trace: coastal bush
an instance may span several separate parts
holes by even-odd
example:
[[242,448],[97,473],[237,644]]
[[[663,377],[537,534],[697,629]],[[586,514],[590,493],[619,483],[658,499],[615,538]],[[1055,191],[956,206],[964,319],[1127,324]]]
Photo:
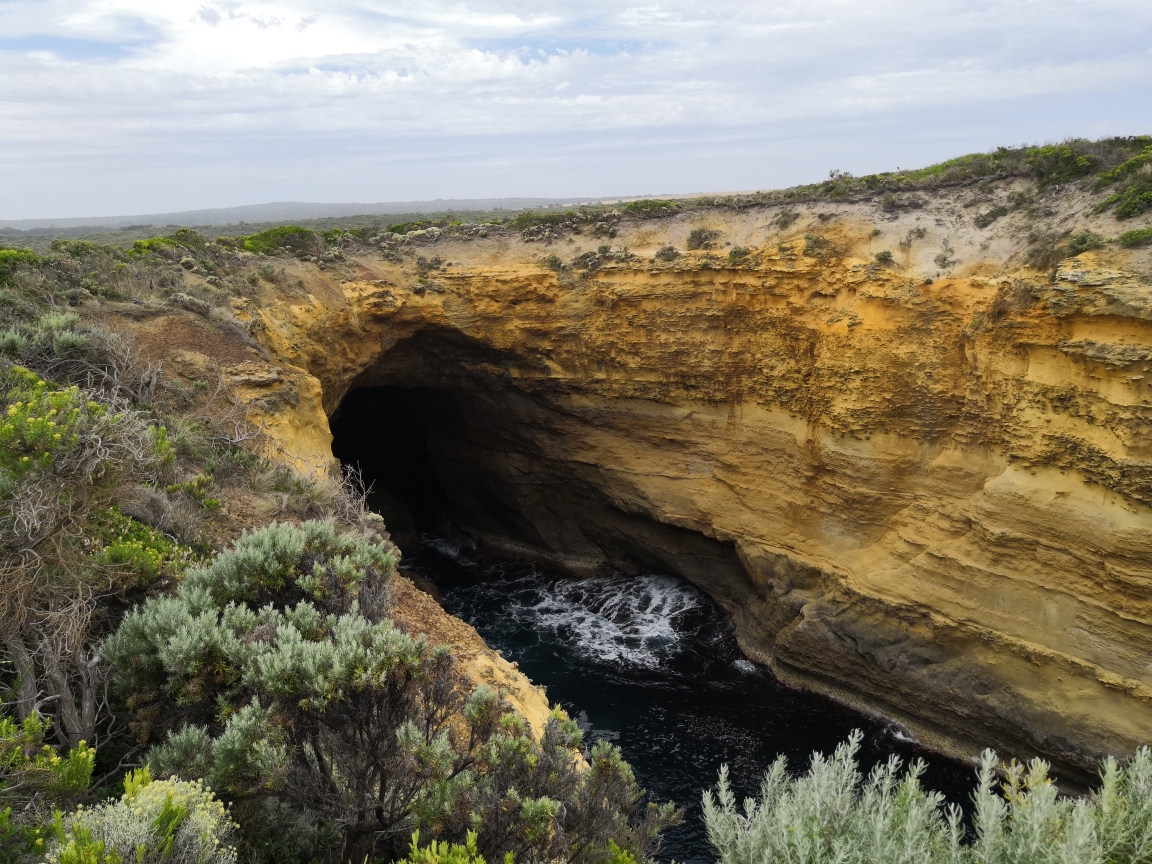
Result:
[[666,245],[657,250],[654,256],[654,260],[666,263],[670,263],[678,258],[680,253],[672,245]]
[[975,217],[974,222],[978,228],[985,228],[992,224],[993,222],[1009,213],[1009,209],[1003,205],[999,205]]
[[[465,844],[454,844],[434,841],[427,847],[419,847],[419,830],[412,835],[408,856],[396,864],[486,864],[486,859],[478,853],[476,831],[467,832]],[[505,855],[505,864],[514,864],[514,856],[510,852]]]
[[709,249],[713,248],[714,242],[720,235],[719,231],[713,230],[702,227],[698,227],[691,230],[687,238],[686,247],[688,250]]
[[729,251],[728,258],[728,262],[729,266],[738,266],[746,262],[748,258],[752,255],[752,250],[746,247],[736,246]]
[[1119,241],[1121,245],[1126,248],[1135,248],[1147,245],[1152,244],[1152,228],[1145,228],[1124,233],[1120,236]]
[[1083,252],[1102,247],[1105,242],[1104,238],[1090,231],[1086,230],[1073,235],[1069,240],[1067,246],[1067,253],[1069,257],[1075,257]]
[[1100,175],[1097,185],[1098,190],[1119,184],[1119,190],[1097,206],[1097,213],[1114,207],[1117,218],[1126,219],[1142,214],[1152,208],[1152,138],[1145,137],[1141,139],[1146,145],[1138,153],[1111,170]]
[[45,263],[43,258],[30,250],[22,249],[0,249],[0,286],[8,283],[19,268],[33,266]]
[[643,199],[625,203],[623,210],[630,215],[636,216],[644,219],[659,218],[671,215],[677,212],[682,206],[681,202],[655,199]]
[[306,254],[323,244],[318,235],[310,229],[288,225],[270,229],[244,238],[242,247],[247,251],[259,254],[274,254],[282,250],[287,250],[298,255]]
[[1112,195],[1100,205],[1100,209],[1104,210],[1114,206],[1116,217],[1120,219],[1131,218],[1142,214],[1152,209],[1152,172],[1147,171],[1135,177],[1123,190]]
[[234,842],[236,830],[223,805],[202,783],[174,779],[153,781],[149,768],[129,772],[124,781],[125,792],[118,801],[104,803],[89,809],[81,807],[66,817],[58,812],[53,832],[55,836],[46,858],[47,864],[205,864],[235,864],[237,857]]
[[811,257],[821,259],[827,256],[832,251],[832,244],[825,238],[819,235],[809,234],[804,235],[805,244],[802,253],[805,257]]
[[564,860],[602,864],[609,856],[608,841],[643,857],[661,828],[678,818],[671,805],[647,805],[618,749],[601,743],[591,749],[588,769],[579,768],[580,730],[561,711],[554,712],[537,743],[526,723],[491,688],[470,686],[449,651],[402,632],[387,617],[387,581],[396,564],[389,550],[370,537],[340,533],[328,523],[306,522],[302,525],[275,524],[247,535],[205,567],[189,571],[173,596],[153,598],[130,614],[101,650],[116,670],[115,683],[156,742],[146,757],[155,774],[204,781],[237,804],[236,812],[252,851],[276,849],[277,836],[306,823],[331,840],[329,848],[313,848],[308,854],[359,861],[366,855],[400,856],[414,828],[437,840],[464,842],[468,831],[478,831],[480,853],[491,857],[513,852],[518,860]]
[[59,802],[64,797],[82,795],[89,787],[94,766],[95,750],[82,741],[62,755],[45,740],[52,722],[33,712],[21,722],[6,713],[0,717],[0,803],[9,806],[17,800],[25,807],[41,793],[46,793],[53,802]]
[[1030,148],[1024,160],[1033,170],[1041,187],[1070,181],[1090,174],[1099,164],[1099,158],[1085,146],[1088,142],[1075,140],[1056,145],[1048,145]]
[[52,731],[58,742],[78,748],[80,741],[93,741],[101,721],[106,667],[86,644],[96,606],[95,594],[123,587],[111,574],[125,574],[128,568],[103,569],[83,545],[86,537],[91,545],[89,518],[93,511],[110,505],[121,483],[147,481],[157,483],[165,480],[174,455],[164,432],[137,412],[77,386],[63,387],[19,366],[0,370],[0,639],[0,649],[12,668],[0,668],[0,685],[12,686],[17,720],[27,723],[45,704],[53,717]]
[[954,257],[955,250],[951,245],[949,240],[946,237],[942,242],[942,251],[934,257],[934,263],[942,269],[947,269],[952,267],[958,262]]
[[972,838],[968,843],[962,811],[955,805],[943,808],[943,796],[920,786],[925,766],[919,759],[901,774],[901,761],[895,756],[873,769],[865,781],[856,763],[862,736],[858,730],[829,757],[814,753],[807,774],[793,779],[782,756],[765,773],[757,798],[749,798],[738,808],[725,766],[721,770],[716,796],[710,790],[704,793],[704,815],[709,841],[718,849],[720,864],[756,864],[779,861],[849,864],[1048,864],[1140,864],[1152,857],[1152,752],[1145,746],[1123,768],[1111,757],[1102,766],[1100,787],[1087,799],[1060,798],[1048,774],[1048,764],[1036,758],[1025,766],[1014,762],[1002,767],[1006,780],[998,790],[997,755],[988,749],[981,757],[973,799]]

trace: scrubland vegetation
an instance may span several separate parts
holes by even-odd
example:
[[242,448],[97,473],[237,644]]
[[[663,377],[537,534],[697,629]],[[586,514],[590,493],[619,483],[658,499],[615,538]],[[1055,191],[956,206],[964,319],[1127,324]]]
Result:
[[862,737],[858,732],[829,757],[814,753],[808,773],[792,778],[782,757],[764,775],[758,795],[738,805],[724,768],[720,774],[717,794],[704,793],[704,810],[709,839],[718,851],[721,864],[755,864],[766,862],[922,864],[929,861],[950,864],[1133,864],[1152,860],[1152,753],[1145,746],[1123,767],[1110,758],[1102,767],[1100,787],[1088,798],[1059,797],[1043,760],[999,766],[994,752],[985,751],[979,765],[970,823],[955,804],[944,809],[942,796],[922,788],[923,763],[915,763],[902,773],[897,757],[875,767],[866,779],[859,773],[856,758]]
[[[397,628],[389,614],[397,553],[355,483],[296,475],[263,457],[262,441],[221,379],[185,387],[137,354],[130,337],[97,322],[88,307],[139,317],[188,310],[257,350],[245,327],[227,312],[227,302],[260,282],[287,279],[266,252],[338,262],[342,242],[371,242],[377,235],[325,235],[290,227],[247,237],[210,240],[187,229],[120,249],[59,240],[48,255],[7,249],[0,253],[0,505],[0,863],[114,864],[175,862],[436,860],[459,853],[509,861],[633,862],[650,856],[660,830],[681,818],[673,806],[649,803],[617,749],[603,741],[585,748],[579,728],[558,710],[543,729],[531,730],[497,690],[470,682],[449,649]],[[231,517],[225,504],[240,494],[261,503],[257,517]]]
[[[414,269],[418,292],[444,290],[430,277],[448,265],[416,255],[411,243],[499,234],[543,244],[573,233],[595,239],[596,250],[538,259],[560,279],[591,278],[609,264],[678,267],[688,256],[665,244],[649,260],[611,243],[626,222],[720,208],[785,205],[774,218],[781,231],[799,219],[791,203],[873,197],[885,211],[923,206],[918,193],[993,178],[1027,178],[1040,190],[1078,182],[1101,194],[1099,209],[1125,221],[1152,211],[1152,139],[1141,137],[997,150],[922,169],[858,177],[835,171],[824,183],[774,193],[576,208],[472,221],[441,219],[322,230],[292,225],[213,240],[187,228],[118,247],[58,238],[47,251],[0,250],[0,864],[49,861],[64,864],[266,861],[546,862],[634,864],[655,854],[660,831],[681,817],[672,805],[649,803],[617,748],[603,742],[587,747],[576,724],[557,710],[542,730],[530,730],[498,691],[469,681],[451,652],[393,624],[390,591],[397,555],[356,483],[297,475],[265,457],[262,440],[221,378],[181,383],[141,356],[129,336],[93,321],[90,306],[137,318],[188,310],[258,353],[262,350],[229,304],[268,285],[294,290],[288,264],[341,267],[347,253],[367,251]],[[1106,762],[1100,788],[1088,799],[1059,798],[1042,763],[1002,766],[985,753],[970,821],[919,785],[922,766],[884,765],[861,778],[855,738],[796,778],[778,761],[742,810],[722,772],[717,796],[704,796],[708,833],[722,862],[1136,862],[1152,860],[1152,757],[1143,749],[1125,766]],[[1089,232],[1028,237],[1028,262],[1039,269],[1113,241],[1127,248],[1152,244],[1152,228],[1136,228],[1112,240]],[[737,245],[713,257],[721,232],[697,225],[685,244],[709,267],[755,267],[759,252]],[[809,232],[780,250],[820,260],[838,253],[828,238]],[[1028,192],[975,214],[981,230],[1033,204]],[[231,518],[225,503],[243,493],[261,503],[260,517]],[[880,249],[869,267],[895,267],[893,252]],[[925,235],[922,228],[897,242],[904,251]],[[946,239],[936,264],[956,263]]]

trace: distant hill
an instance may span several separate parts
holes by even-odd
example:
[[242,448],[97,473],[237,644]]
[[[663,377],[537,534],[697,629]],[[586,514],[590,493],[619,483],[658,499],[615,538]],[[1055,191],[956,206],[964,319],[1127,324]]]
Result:
[[621,200],[620,195],[606,198],[500,198],[478,199],[440,199],[424,201],[362,203],[328,203],[282,202],[166,213],[114,216],[36,219],[0,220],[0,227],[24,231],[42,229],[87,227],[124,228],[135,227],[185,227],[234,225],[240,223],[262,223],[344,217],[358,215],[388,215],[462,211],[517,210],[558,207]]

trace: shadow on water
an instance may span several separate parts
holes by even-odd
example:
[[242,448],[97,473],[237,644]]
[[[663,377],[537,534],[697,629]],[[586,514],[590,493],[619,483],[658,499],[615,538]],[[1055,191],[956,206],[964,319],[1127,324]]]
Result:
[[403,566],[439,588],[446,609],[472,624],[489,643],[540,685],[578,721],[589,739],[605,738],[619,745],[641,783],[655,800],[674,800],[687,811],[684,824],[666,834],[659,857],[686,863],[716,860],[705,836],[700,801],[702,790],[714,785],[720,765],[727,762],[738,798],[755,792],[765,768],[781,753],[793,771],[805,770],[812,751],[829,752],[856,727],[865,733],[860,755],[864,772],[894,753],[906,761],[920,757],[929,764],[922,783],[968,809],[974,774],[971,767],[925,752],[891,726],[816,695],[786,688],[766,669],[742,657],[730,622],[705,595],[675,576],[653,575],[580,579],[558,575],[532,565],[485,556],[426,535],[420,549],[406,556]]

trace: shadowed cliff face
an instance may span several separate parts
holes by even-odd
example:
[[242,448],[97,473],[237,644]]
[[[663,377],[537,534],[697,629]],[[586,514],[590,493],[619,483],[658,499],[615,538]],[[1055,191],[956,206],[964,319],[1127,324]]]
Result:
[[[1067,773],[1089,768],[1105,752],[1124,753],[1152,738],[1150,627],[1152,528],[1149,422],[1152,418],[1152,293],[1146,260],[1117,252],[1089,252],[1065,261],[1055,276],[1026,269],[1010,233],[985,237],[955,216],[955,201],[940,199],[923,211],[881,222],[885,236],[904,239],[917,224],[930,227],[888,264],[875,262],[871,220],[889,218],[860,204],[829,224],[805,217],[787,234],[774,231],[771,211],[715,216],[706,224],[756,253],[738,268],[687,255],[663,265],[650,252],[667,241],[678,245],[702,217],[622,227],[621,241],[649,257],[604,264],[586,277],[539,268],[540,248],[512,237],[438,242],[435,253],[451,262],[427,290],[410,268],[365,257],[349,262],[343,276],[299,267],[304,290],[241,308],[274,359],[317,380],[323,401],[302,396],[267,424],[286,454],[322,469],[331,462],[327,421],[348,393],[410,393],[394,416],[424,431],[428,459],[443,492],[435,514],[492,543],[586,572],[614,564],[680,573],[712,595],[736,620],[742,647],[785,679],[899,720],[929,744],[970,756],[987,745],[1016,756],[1045,755]],[[933,263],[943,235],[962,264],[942,273]],[[581,237],[558,250],[574,256]]]

